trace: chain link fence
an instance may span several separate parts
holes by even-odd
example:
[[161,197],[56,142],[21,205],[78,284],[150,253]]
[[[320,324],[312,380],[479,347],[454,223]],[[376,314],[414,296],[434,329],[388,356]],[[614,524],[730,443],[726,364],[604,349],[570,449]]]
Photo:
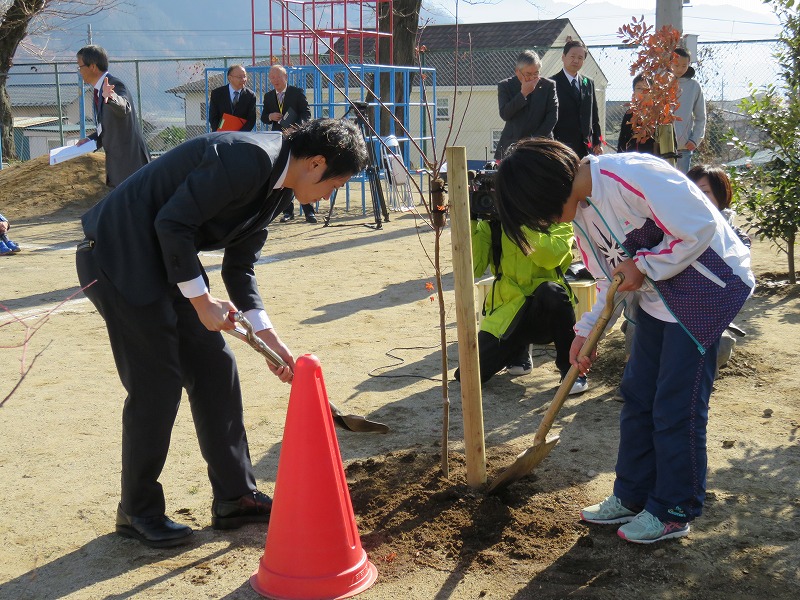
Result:
[[[110,71],[127,85],[135,101],[138,115],[150,151],[157,155],[206,130],[205,99],[205,69],[223,69],[233,64],[250,64],[250,57],[241,57],[110,61]],[[455,70],[453,55],[428,53],[424,54],[424,66],[437,68],[437,144],[444,144],[451,119],[455,123],[448,144],[467,146],[468,158],[475,164],[491,156],[503,125],[498,113],[496,83],[513,74],[517,50],[490,51],[460,54]],[[72,143],[85,135],[86,127],[91,128],[91,90],[84,86],[74,63],[28,62],[16,65],[10,70],[7,87],[13,111],[17,154],[23,160],[46,154],[52,148]],[[730,162],[740,155],[725,141],[732,129],[741,140],[754,134],[738,108],[739,99],[749,95],[751,90],[776,81],[779,67],[773,55],[779,42],[775,40],[699,43],[695,69],[706,98],[708,118],[705,137],[696,159],[716,163]],[[630,66],[637,56],[634,49],[616,46],[593,46],[586,64],[586,75],[595,78],[605,138],[610,148],[615,148],[621,121],[632,92]],[[538,48],[543,60],[542,76],[551,76],[561,69],[560,48]],[[209,87],[215,87],[225,81],[221,70]]]

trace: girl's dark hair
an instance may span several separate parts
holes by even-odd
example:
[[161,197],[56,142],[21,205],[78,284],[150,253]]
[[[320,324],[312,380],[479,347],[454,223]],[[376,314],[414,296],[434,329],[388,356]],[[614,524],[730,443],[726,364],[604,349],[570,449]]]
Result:
[[641,82],[645,82],[648,86],[652,86],[652,80],[648,77],[643,74],[637,74],[634,78],[632,83],[632,87],[635,92],[636,85]]
[[526,253],[530,251],[530,246],[523,231],[523,226],[545,233],[562,215],[564,204],[570,196],[580,161],[576,153],[563,143],[547,138],[529,138],[512,145],[502,160],[495,178],[496,190],[496,208],[505,233]]
[[687,173],[687,177],[692,181],[696,183],[705,176],[708,179],[709,185],[713,194],[719,205],[720,210],[729,208],[732,200],[732,190],[729,177],[723,168],[710,165],[704,164],[692,167]]
[[681,47],[676,47],[673,51],[673,53],[684,58],[687,58],[691,59],[691,54],[688,50],[688,49]]
[[361,132],[355,124],[348,120],[320,119],[307,122],[290,130],[286,135],[292,156],[299,159],[322,155],[326,160],[326,169],[321,178],[323,180],[346,175],[351,176],[363,171],[368,163],[367,149]]

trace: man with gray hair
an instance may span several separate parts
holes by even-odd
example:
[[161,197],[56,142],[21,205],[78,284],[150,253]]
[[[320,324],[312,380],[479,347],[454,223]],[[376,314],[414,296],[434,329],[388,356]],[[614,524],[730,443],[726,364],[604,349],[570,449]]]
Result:
[[530,137],[553,137],[553,130],[558,118],[558,105],[554,81],[540,77],[541,61],[537,53],[532,50],[524,50],[516,59],[515,75],[498,83],[498,93],[499,113],[505,124],[494,155],[495,159],[502,159],[506,149],[512,144],[522,139]]
[[103,148],[105,152],[106,184],[111,188],[117,187],[128,177],[150,161],[150,156],[137,117],[132,96],[122,81],[109,73],[109,62],[107,53],[101,46],[89,45],[80,49],[77,53],[77,69],[84,82],[93,88],[93,111],[95,131],[86,138],[81,139],[76,145],[82,145],[93,139],[99,148]]

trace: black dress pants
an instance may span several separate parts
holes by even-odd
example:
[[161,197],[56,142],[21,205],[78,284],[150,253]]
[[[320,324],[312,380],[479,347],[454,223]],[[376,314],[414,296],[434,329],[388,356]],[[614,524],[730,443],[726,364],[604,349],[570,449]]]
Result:
[[563,377],[570,368],[569,351],[575,336],[574,330],[575,320],[574,309],[566,289],[556,282],[546,282],[537,287],[533,295],[522,308],[515,321],[500,339],[485,331],[480,331],[478,336],[480,371],[483,384],[509,364],[519,364],[520,357],[527,355],[528,344],[547,344],[553,342],[556,349],[556,366]]
[[166,460],[172,431],[183,389],[187,391],[200,449],[206,463],[214,497],[223,500],[238,498],[256,489],[243,420],[242,398],[234,355],[219,332],[211,332],[203,326],[190,302],[174,287],[171,293],[147,306],[135,306],[128,303],[105,276],[93,258],[94,248],[77,251],[76,263],[81,286],[98,280],[84,291],[105,321],[119,377],[128,394],[123,410],[121,496],[121,509],[130,516],[144,517],[162,515],[165,511],[164,492],[158,480]]

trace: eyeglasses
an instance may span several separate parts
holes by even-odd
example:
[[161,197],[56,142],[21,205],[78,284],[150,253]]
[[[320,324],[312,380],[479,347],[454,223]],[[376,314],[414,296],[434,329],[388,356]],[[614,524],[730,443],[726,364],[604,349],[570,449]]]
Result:
[[79,64],[77,68],[78,72],[80,72],[82,68],[86,67],[89,65]]

